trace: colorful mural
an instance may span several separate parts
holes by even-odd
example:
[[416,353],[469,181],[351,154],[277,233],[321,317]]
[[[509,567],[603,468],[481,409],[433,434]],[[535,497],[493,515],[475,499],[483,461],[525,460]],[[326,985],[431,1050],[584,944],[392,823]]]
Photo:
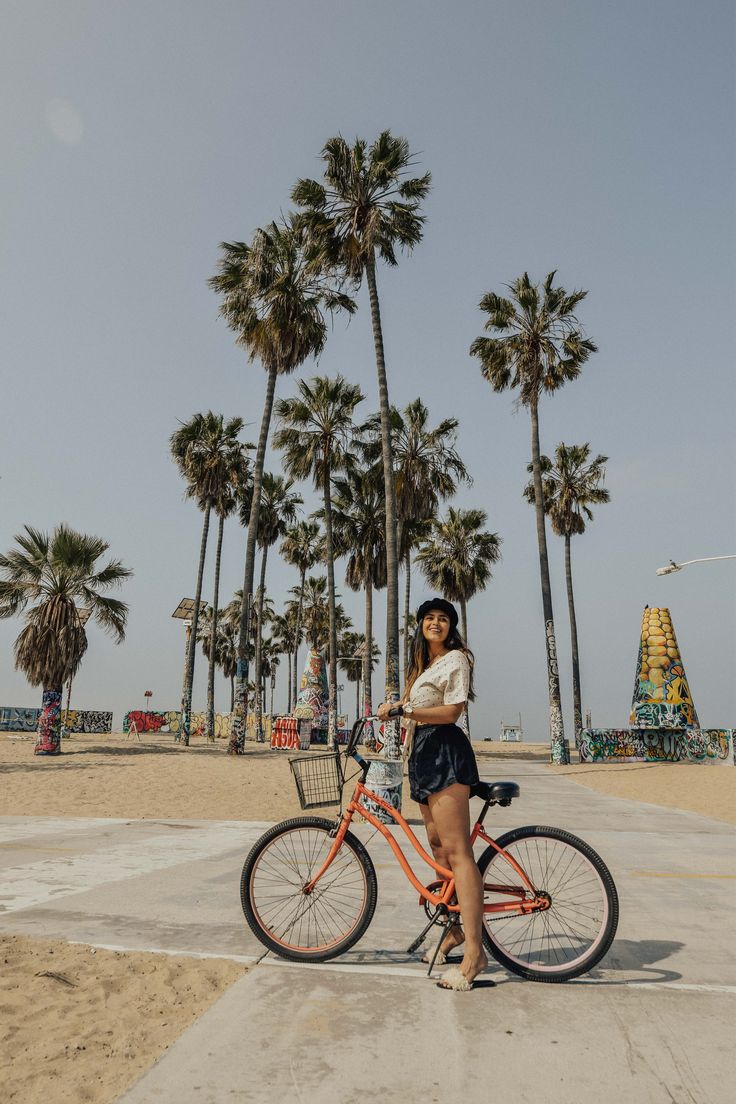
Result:
[[[181,710],[165,711],[131,710],[124,715],[123,722],[123,732],[128,734],[132,722],[135,722],[136,730],[140,733],[169,733],[178,735],[181,730]],[[215,713],[215,738],[229,738],[230,734],[231,713]],[[204,712],[193,712],[191,716],[190,735],[204,735],[206,718]]]
[[632,727],[657,729],[700,727],[691,696],[669,610],[665,608],[646,607],[643,614],[634,694],[629,721]]
[[[90,710],[70,710],[67,717],[67,710],[62,710],[60,716],[61,725],[65,735],[73,733],[110,733],[112,729],[113,712]],[[21,732],[33,732],[37,730],[41,709],[27,709],[12,707],[0,707],[0,731]]]
[[718,729],[708,730],[692,729],[675,731],[670,728],[655,730],[647,728],[625,729],[584,729],[578,742],[581,762],[703,762],[725,765],[734,765],[736,753],[734,742],[734,729]]
[[19,732],[35,732],[37,728],[41,710],[37,708],[27,709],[12,707],[0,707],[0,731]]
[[113,712],[86,710],[73,710],[62,710],[61,717],[62,727],[65,735],[77,733],[108,734],[112,732]]

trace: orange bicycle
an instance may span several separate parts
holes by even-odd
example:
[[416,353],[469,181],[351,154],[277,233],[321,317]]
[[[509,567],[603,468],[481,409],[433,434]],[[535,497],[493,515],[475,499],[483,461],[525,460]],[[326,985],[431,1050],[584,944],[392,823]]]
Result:
[[[438,865],[420,844],[404,817],[365,784],[369,764],[357,751],[358,737],[369,716],[355,722],[346,749],[289,760],[303,809],[342,803],[346,764],[351,757],[360,767],[351,800],[335,822],[315,815],[289,819],[268,830],[255,844],[244,863],[241,880],[241,902],[249,927],[264,946],[287,960],[320,963],[345,953],[364,935],[374,915],[377,898],[377,881],[374,865],[363,843],[349,830],[354,814],[359,814],[383,835],[423,904],[428,922],[406,952],[413,954],[436,924],[442,929],[428,969],[430,973],[447,929],[460,922],[452,872]],[[591,970],[603,957],[612,943],[618,923],[618,896],[607,865],[588,844],[564,830],[545,826],[529,826],[511,830],[494,841],[483,828],[484,819],[491,805],[508,806],[520,793],[516,782],[481,782],[470,792],[484,804],[471,832],[471,844],[482,840],[488,845],[477,860],[484,884],[483,940],[491,955],[508,970],[527,979],[542,982],[564,982]],[[416,876],[392,834],[371,809],[371,804],[385,811],[402,830],[417,853],[436,872],[437,878],[425,887]]]

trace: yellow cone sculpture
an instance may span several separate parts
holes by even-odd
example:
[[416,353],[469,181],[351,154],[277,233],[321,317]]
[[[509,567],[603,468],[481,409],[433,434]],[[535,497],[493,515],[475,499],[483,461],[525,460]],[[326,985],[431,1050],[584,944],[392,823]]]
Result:
[[669,611],[665,608],[646,607],[643,614],[637,673],[629,723],[635,728],[685,728],[700,727],[690,692]]

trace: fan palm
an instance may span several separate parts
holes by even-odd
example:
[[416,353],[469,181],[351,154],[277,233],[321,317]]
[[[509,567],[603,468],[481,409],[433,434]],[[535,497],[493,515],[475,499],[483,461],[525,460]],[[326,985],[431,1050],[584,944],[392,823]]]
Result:
[[300,576],[300,585],[294,634],[293,670],[289,687],[289,712],[291,709],[291,702],[297,699],[298,649],[302,636],[302,620],[303,592],[306,575],[320,560],[321,552],[321,535],[319,525],[313,520],[299,522],[287,531],[279,551],[285,561],[298,569]]
[[349,630],[341,635],[338,644],[340,653],[339,660],[340,667],[345,672],[348,681],[356,683],[356,719],[361,717],[361,701],[360,688],[364,670],[367,665],[369,671],[373,670],[380,658],[380,650],[374,641],[369,653],[364,634]]
[[307,265],[302,245],[302,235],[292,219],[279,225],[275,223],[256,231],[251,243],[222,243],[218,274],[208,282],[221,297],[220,312],[237,335],[237,342],[247,349],[250,361],[259,359],[267,373],[266,393],[253,474],[253,492],[247,533],[242,607],[239,628],[236,706],[229,752],[238,754],[244,750],[246,701],[248,677],[248,624],[252,599],[262,480],[277,377],[293,372],[311,356],[317,356],[324,346],[327,330],[324,311],[345,310],[352,313],[356,306],[349,297],[331,286],[330,278]]
[[[340,135],[329,140],[323,148],[324,184],[308,178],[298,181],[292,192],[293,201],[301,208],[311,241],[311,262],[321,271],[340,271],[358,288],[364,276],[368,286],[379,393],[386,523],[387,600],[386,665],[386,700],[399,699],[399,631],[397,522],[387,376],[376,274],[377,259],[395,267],[397,247],[409,251],[421,241],[424,219],[419,206],[430,190],[431,175],[411,176],[413,161],[407,141],[384,130],[369,147],[364,139],[357,139],[351,147]],[[387,754],[397,758],[400,754],[399,723],[387,725]]]
[[[605,476],[605,466],[609,457],[600,454],[589,462],[590,444],[567,446],[561,442],[557,447],[554,462],[545,455],[540,456],[540,468],[542,476],[545,511],[550,518],[553,531],[565,539],[565,569],[571,634],[574,722],[575,738],[578,743],[582,730],[582,700],[577,629],[571,567],[571,536],[585,532],[585,519],[592,520],[591,506],[607,503],[611,499],[608,490],[601,486]],[[524,490],[524,496],[532,505],[535,501],[534,484],[530,482]],[[527,470],[532,471],[531,464]]]
[[293,659],[296,648],[296,604],[287,603],[283,614],[276,615],[271,622],[271,640],[279,655],[287,655],[288,673],[287,691],[288,697],[287,712],[291,714],[292,706],[292,673]]
[[[296,521],[298,510],[303,504],[303,499],[299,494],[292,492],[293,481],[270,473],[264,473],[261,490],[261,501],[258,526],[258,544],[262,551],[260,580],[256,604],[259,630],[256,637],[255,668],[254,680],[257,687],[261,686],[262,666],[262,634],[261,630],[268,550],[287,533],[288,528]],[[256,695],[256,740],[263,742],[261,695]]]
[[[223,510],[234,490],[245,478],[245,447],[237,438],[243,427],[242,418],[233,418],[225,421],[224,417],[210,411],[206,414],[196,414],[171,435],[170,442],[171,454],[186,484],[186,497],[195,499],[204,514],[192,620],[192,639],[197,641],[204,570],[211,512],[218,506]],[[191,724],[192,694],[196,650],[193,643],[187,650],[182,700],[181,741],[188,746]]]
[[552,394],[567,382],[577,378],[583,365],[597,348],[585,335],[574,311],[588,293],[581,290],[569,294],[560,286],[554,286],[555,271],[549,273],[541,287],[532,283],[526,272],[508,287],[508,299],[490,292],[481,299],[480,308],[488,316],[484,328],[494,336],[480,336],[472,344],[469,352],[480,360],[482,374],[496,392],[518,388],[518,401],[530,411],[533,479],[548,672],[551,754],[553,762],[569,763],[569,751],[564,735],[546,536],[544,500],[540,459],[538,407],[542,393]]
[[[305,636],[310,647],[317,651],[323,651],[329,646],[330,628],[330,615],[328,597],[328,585],[326,576],[308,576],[305,582],[304,591],[303,620]],[[352,627],[351,619],[346,615],[341,603],[335,602],[335,624],[338,635]]]
[[[410,613],[412,552],[428,535],[430,522],[436,518],[441,502],[455,494],[459,482],[473,483],[456,449],[458,420],[454,418],[445,418],[433,429],[428,427],[429,411],[419,397],[400,411],[391,407],[391,430],[395,474],[399,545],[399,556],[405,572],[404,623],[404,670],[406,678],[409,661],[409,636],[407,628]],[[375,415],[364,426],[366,441],[364,448],[365,457],[375,462],[380,457],[381,437],[380,417]]]
[[467,615],[467,603],[476,594],[485,589],[492,576],[492,566],[500,560],[502,539],[498,534],[485,531],[487,513],[480,509],[461,509],[450,507],[446,520],[434,522],[431,536],[418,551],[417,560],[430,586],[448,599],[460,603],[462,635],[467,643],[468,638]]
[[[468,642],[467,603],[476,593],[485,589],[491,577],[491,567],[501,558],[500,547],[502,540],[498,535],[484,530],[487,519],[486,511],[478,509],[463,510],[450,507],[446,521],[434,521],[432,535],[419,550],[417,560],[430,586],[450,600],[459,602],[461,609],[461,626],[464,640]],[[466,716],[469,726],[469,713],[466,709]]]
[[277,406],[280,427],[273,438],[275,447],[283,450],[285,469],[296,479],[312,478],[316,489],[322,491],[325,522],[325,555],[328,585],[328,601],[330,624],[328,658],[328,744],[334,746],[336,731],[337,634],[335,615],[334,555],[331,498],[331,475],[345,466],[349,440],[352,435],[354,410],[364,397],[360,389],[339,375],[335,378],[315,377],[310,382],[300,381],[296,398],[280,400]]
[[24,673],[31,685],[42,687],[42,703],[35,753],[45,755],[59,754],[61,749],[61,696],[64,683],[76,675],[87,648],[87,635],[78,615],[77,604],[91,610],[91,617],[119,643],[124,639],[128,606],[118,599],[106,596],[102,592],[121,585],[133,573],[117,560],[111,560],[99,569],[97,563],[110,546],[102,539],[78,532],[63,524],[55,529],[51,536],[27,525],[15,538],[16,547],[0,558],[0,618],[12,617],[33,606],[26,614],[26,624],[14,643],[15,666]]
[[367,660],[374,648],[373,626],[373,592],[386,586],[386,533],[382,474],[375,467],[363,469],[352,463],[344,477],[333,479],[333,544],[336,557],[347,556],[345,581],[352,590],[357,591],[363,588],[365,593],[365,623],[364,637],[367,642],[362,671],[364,715],[372,715],[372,667]]

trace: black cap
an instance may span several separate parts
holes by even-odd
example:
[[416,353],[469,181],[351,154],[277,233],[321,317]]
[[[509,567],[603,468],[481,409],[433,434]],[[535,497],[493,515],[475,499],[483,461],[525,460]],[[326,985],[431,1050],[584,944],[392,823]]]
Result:
[[421,604],[416,613],[416,618],[418,625],[428,613],[433,610],[438,610],[443,612],[449,617],[452,629],[457,627],[459,619],[457,611],[452,603],[442,598],[435,598],[426,601]]

